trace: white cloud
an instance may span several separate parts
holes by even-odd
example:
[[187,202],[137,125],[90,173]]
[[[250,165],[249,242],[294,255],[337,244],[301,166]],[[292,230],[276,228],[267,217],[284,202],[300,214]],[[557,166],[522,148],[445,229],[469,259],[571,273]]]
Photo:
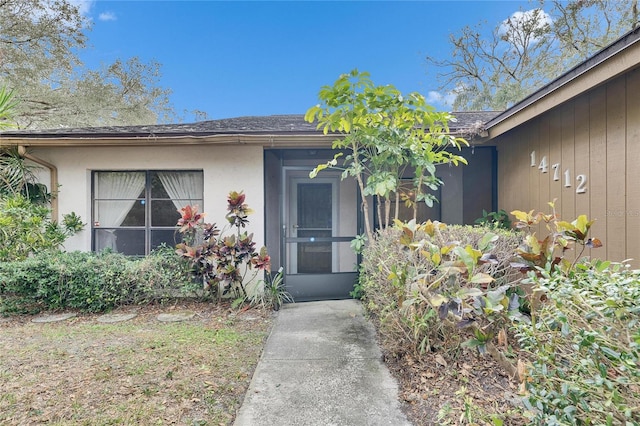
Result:
[[113,21],[117,20],[117,19],[116,15],[112,12],[104,12],[99,14],[98,19],[101,21]]
[[451,106],[455,99],[455,93],[449,92],[443,95],[443,94],[437,91],[429,91],[426,97],[427,104],[434,104],[446,106]]
[[431,104],[440,102],[443,97],[442,94],[436,91],[429,91],[426,98],[427,103]]

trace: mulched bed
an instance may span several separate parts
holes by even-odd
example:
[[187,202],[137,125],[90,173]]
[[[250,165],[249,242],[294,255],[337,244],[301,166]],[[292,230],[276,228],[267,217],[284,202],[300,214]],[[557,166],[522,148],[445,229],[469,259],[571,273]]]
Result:
[[505,425],[523,425],[528,424],[516,408],[520,405],[517,393],[518,384],[507,377],[502,368],[489,356],[481,356],[471,351],[465,351],[456,362],[446,362],[439,354],[424,354],[418,359],[408,355],[398,358],[386,354],[385,361],[391,372],[398,381],[406,415],[414,425],[470,424],[492,424],[492,415],[496,415],[503,420]]

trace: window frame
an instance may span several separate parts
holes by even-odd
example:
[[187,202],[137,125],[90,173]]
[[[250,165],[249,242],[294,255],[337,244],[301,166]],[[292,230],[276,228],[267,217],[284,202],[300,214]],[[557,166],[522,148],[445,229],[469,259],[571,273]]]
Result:
[[[202,181],[202,192],[199,199],[204,205],[204,169],[126,169],[122,170],[114,169],[91,170],[91,251],[96,252],[96,230],[116,230],[120,229],[133,230],[144,230],[144,254],[137,254],[131,256],[147,256],[152,250],[151,245],[152,235],[152,231],[173,230],[177,230],[176,225],[168,226],[152,226],[152,206],[154,201],[168,199],[162,198],[152,198],[152,177],[154,173],[168,172],[171,173],[200,173]],[[144,200],[144,226],[112,226],[106,227],[100,226],[96,226],[97,221],[96,214],[96,201],[107,200],[109,199],[96,199],[96,182],[97,176],[101,173],[145,173],[144,198],[137,197],[135,201]],[[169,196],[168,200],[173,200]]]

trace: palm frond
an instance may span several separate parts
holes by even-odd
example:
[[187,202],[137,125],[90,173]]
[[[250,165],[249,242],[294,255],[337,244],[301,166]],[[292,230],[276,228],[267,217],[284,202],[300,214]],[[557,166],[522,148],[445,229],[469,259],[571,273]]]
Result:
[[3,85],[0,89],[0,130],[8,128],[15,127],[15,125],[12,120],[13,118],[13,114],[18,103],[14,96],[13,90],[9,90]]
[[39,169],[39,166],[26,162],[24,158],[20,156],[16,147],[8,147],[0,150],[0,193],[11,194],[23,193],[29,189],[28,183],[37,183],[36,171]]

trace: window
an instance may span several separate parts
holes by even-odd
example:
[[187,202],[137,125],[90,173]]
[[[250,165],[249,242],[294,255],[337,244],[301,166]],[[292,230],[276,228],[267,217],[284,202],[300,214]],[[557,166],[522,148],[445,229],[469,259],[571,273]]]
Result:
[[176,224],[180,216],[178,210],[187,205],[203,205],[203,171],[95,171],[93,175],[93,250],[98,251],[108,249],[128,255],[145,255],[163,243],[174,245],[180,241],[180,236],[176,231]]

